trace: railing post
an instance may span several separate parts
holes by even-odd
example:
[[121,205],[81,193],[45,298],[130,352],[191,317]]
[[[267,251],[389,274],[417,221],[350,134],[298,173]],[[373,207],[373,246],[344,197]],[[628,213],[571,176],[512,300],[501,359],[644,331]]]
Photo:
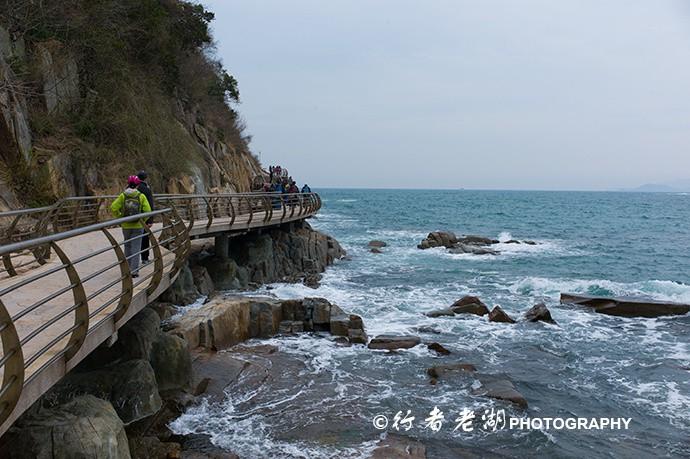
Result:
[[59,246],[53,241],[50,245],[60,260],[65,266],[66,273],[71,284],[73,285],[72,290],[76,308],[75,311],[75,326],[78,326],[72,333],[68,343],[65,347],[66,351],[65,355],[67,362],[78,352],[82,345],[87,334],[89,325],[89,318],[88,303],[84,288],[79,276],[74,266],[69,258]]
[[116,255],[119,262],[120,273],[122,280],[122,288],[121,295],[114,318],[116,324],[125,315],[130,305],[133,294],[133,283],[128,261],[121,246],[112,235],[105,227],[102,231],[109,241]]
[[231,225],[231,228],[235,221],[236,215],[236,211],[234,206],[232,202],[233,198],[232,196],[228,197],[228,204],[227,208],[228,210],[228,214],[231,218],[230,227]]
[[2,361],[3,377],[2,386],[0,390],[0,425],[4,423],[11,414],[19,399],[23,388],[25,372],[23,354],[16,329],[4,304],[0,300],[0,337],[2,341],[3,354]]

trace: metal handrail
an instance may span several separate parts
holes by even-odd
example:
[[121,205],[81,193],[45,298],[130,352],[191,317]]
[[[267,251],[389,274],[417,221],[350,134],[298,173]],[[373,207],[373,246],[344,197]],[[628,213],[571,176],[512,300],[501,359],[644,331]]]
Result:
[[[0,280],[0,339],[2,344],[0,394],[0,434],[44,392],[145,305],[154,300],[173,282],[190,253],[192,237],[210,237],[223,232],[243,233],[249,230],[307,218],[317,212],[321,206],[321,198],[315,193],[223,193],[196,195],[155,195],[156,203],[161,209],[128,217],[114,218],[104,212],[110,209],[105,204],[116,196],[73,197],[64,199],[49,207],[1,212],[0,217],[10,217],[11,223],[0,243],[0,254],[7,276]],[[149,239],[154,263],[142,269],[142,276],[134,281],[123,246],[141,235],[127,240],[116,239],[110,230],[125,223],[150,220],[157,223],[142,226]],[[26,218],[25,229],[17,230],[21,218]],[[52,253],[58,258],[49,262]],[[82,241],[91,243],[81,248]]]

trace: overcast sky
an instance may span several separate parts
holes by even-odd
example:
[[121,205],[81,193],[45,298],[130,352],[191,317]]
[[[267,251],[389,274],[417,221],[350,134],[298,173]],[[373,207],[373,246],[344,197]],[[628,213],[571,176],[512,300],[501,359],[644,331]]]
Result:
[[238,107],[253,138],[252,147],[264,164],[283,164],[297,180],[314,186],[420,188],[543,189],[608,189],[690,179],[690,2],[678,0],[207,0],[202,2],[217,15],[213,26],[220,59],[239,82],[242,103]]

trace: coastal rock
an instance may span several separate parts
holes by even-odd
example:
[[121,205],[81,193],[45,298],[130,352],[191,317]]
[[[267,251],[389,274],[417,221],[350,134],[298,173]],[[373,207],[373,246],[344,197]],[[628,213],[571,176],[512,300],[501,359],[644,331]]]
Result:
[[200,265],[196,265],[191,268],[192,275],[194,284],[196,287],[199,294],[205,296],[209,296],[214,292],[215,288],[213,281],[206,267]]
[[246,298],[220,298],[213,300],[199,308],[189,311],[175,324],[174,333],[184,338],[190,349],[201,347],[211,350],[223,349],[246,340],[250,338],[250,309],[251,301]]
[[495,239],[488,238],[474,235],[469,235],[461,238],[457,240],[458,243],[468,245],[491,245],[499,243],[499,241]]
[[511,318],[508,314],[504,312],[500,306],[495,306],[489,314],[489,321],[492,322],[511,323],[515,323],[515,320]]
[[528,403],[522,394],[518,392],[513,383],[508,379],[499,375],[477,375],[477,378],[481,384],[480,388],[472,392],[476,395],[480,395],[500,400],[508,401],[522,408],[527,408]]
[[124,426],[110,402],[89,395],[80,395],[62,404],[28,413],[22,417],[9,431],[1,456],[14,459],[53,458],[59,459],[88,458],[130,459],[130,450]]
[[184,264],[180,270],[175,281],[160,297],[160,301],[169,302],[176,305],[187,305],[193,303],[199,297],[199,293],[194,282],[194,278],[191,270],[188,264]]
[[649,317],[647,318],[674,315],[684,315],[690,312],[690,305],[677,303],[630,298],[611,298],[561,293],[561,303],[574,304],[586,306],[593,308],[595,312],[610,315],[626,317]]
[[387,247],[388,245],[386,242],[378,240],[373,240],[368,243],[368,247],[373,248],[380,248]]
[[211,437],[203,434],[189,434],[181,437],[183,451],[182,458],[185,459],[239,459],[239,456],[233,453],[225,451],[221,448],[215,446],[211,441]]
[[111,402],[121,420],[125,425],[154,414],[160,409],[162,404],[154,371],[148,360],[137,359],[128,361],[99,369],[85,372],[70,372],[55,386],[51,390],[45,398],[52,404],[57,403],[63,403],[76,395],[88,394]]
[[529,245],[538,245],[538,243],[534,241],[528,240],[526,240],[521,242],[524,244]]
[[159,391],[172,390],[182,390],[190,387],[192,380],[192,368],[191,359],[186,341],[182,338],[165,333],[161,333],[152,346],[149,360],[154,371]]
[[444,308],[446,309],[434,310],[429,312],[425,314],[425,315],[429,317],[434,318],[445,316],[454,316],[455,314],[454,310],[451,308]]
[[504,244],[520,244],[520,242],[519,240],[511,239],[512,240],[505,241]]
[[433,383],[435,384],[437,380],[441,378],[450,374],[455,374],[472,373],[476,371],[476,367],[472,364],[468,363],[456,363],[452,364],[437,365],[427,369],[427,373],[431,378]]
[[456,244],[458,240],[456,235],[451,232],[436,231],[430,233],[418,246],[419,249],[427,249],[436,247],[440,247],[451,248]]
[[411,348],[421,343],[421,338],[414,336],[405,336],[383,335],[378,335],[369,342],[368,347],[371,349],[383,349],[390,350]]
[[495,250],[485,247],[472,244],[459,243],[448,249],[448,253],[459,254],[488,255],[498,255],[501,253],[499,251]]
[[426,448],[421,442],[402,436],[388,433],[385,439],[380,440],[376,448],[369,459],[427,459]]
[[439,355],[450,355],[452,351],[450,351],[440,344],[435,342],[427,344],[427,348],[435,352]]
[[465,296],[451,305],[450,309],[457,314],[466,313],[473,314],[481,316],[489,314],[489,309],[478,297],[474,296]]
[[380,254],[384,253],[383,251],[378,248],[374,247],[370,249],[370,252],[376,254]]
[[550,312],[544,303],[539,303],[528,310],[525,314],[525,319],[530,322],[534,322],[541,321],[549,323],[555,324]]
[[367,344],[368,338],[366,334],[363,330],[357,329],[348,329],[348,339],[350,343],[355,344]]
[[130,454],[132,459],[165,459],[180,458],[182,454],[181,444],[172,442],[162,442],[159,438],[147,436],[145,437],[134,437],[129,439],[129,444]]

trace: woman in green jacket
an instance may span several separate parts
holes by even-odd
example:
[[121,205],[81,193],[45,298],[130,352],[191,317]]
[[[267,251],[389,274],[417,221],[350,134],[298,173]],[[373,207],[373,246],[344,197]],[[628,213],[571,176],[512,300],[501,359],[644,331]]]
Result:
[[[136,189],[142,181],[136,176],[130,176],[128,180],[128,188],[122,193],[118,197],[111,205],[111,212],[117,218],[127,217],[143,213],[151,212],[151,207],[145,195]],[[122,227],[124,239],[124,250],[133,279],[138,277],[140,260],[141,244],[144,233],[144,226],[146,223],[141,219],[122,223]]]

